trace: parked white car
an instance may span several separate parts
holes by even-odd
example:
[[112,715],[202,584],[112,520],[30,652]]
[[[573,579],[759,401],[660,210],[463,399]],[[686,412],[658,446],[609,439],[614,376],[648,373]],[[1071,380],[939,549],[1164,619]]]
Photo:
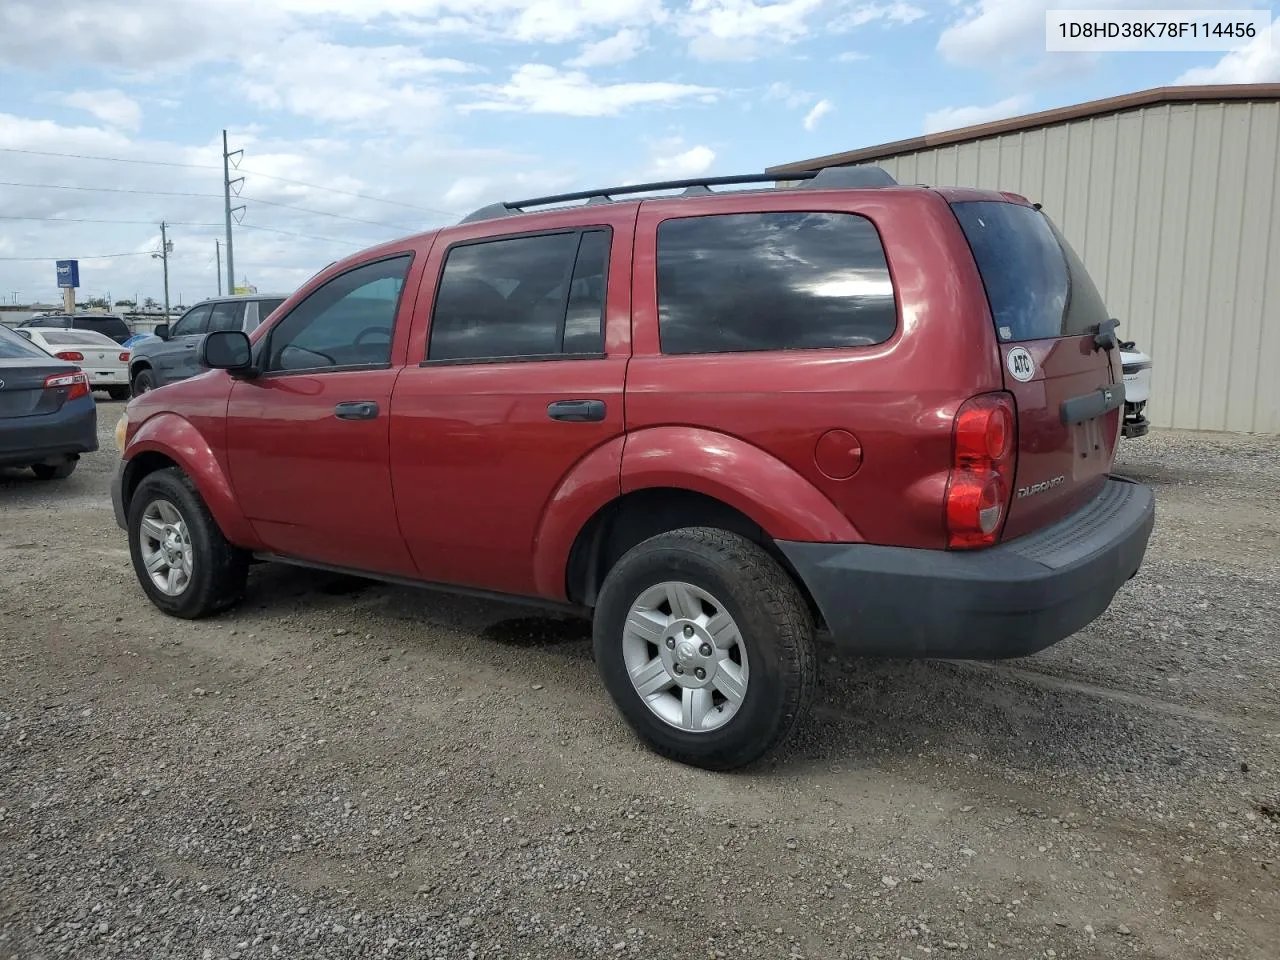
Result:
[[1145,413],[1145,406],[1150,394],[1152,358],[1137,349],[1133,340],[1120,343],[1120,350],[1125,392],[1125,402],[1122,435],[1127,438],[1140,437],[1147,434],[1149,426]]
[[58,358],[78,364],[87,376],[93,390],[106,390],[113,400],[127,399],[129,395],[129,359],[132,353],[104,334],[84,329],[52,329],[24,327],[14,331]]

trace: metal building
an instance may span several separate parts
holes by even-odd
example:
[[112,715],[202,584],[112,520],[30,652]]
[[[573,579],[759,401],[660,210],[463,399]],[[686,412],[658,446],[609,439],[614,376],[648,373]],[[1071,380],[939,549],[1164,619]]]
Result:
[[1087,264],[1126,340],[1131,339],[1154,358],[1154,379],[1147,414],[1156,426],[1280,434],[1280,84],[1162,88],[773,167],[772,174],[859,163],[879,163],[901,183],[991,188],[1015,192],[1042,204]]

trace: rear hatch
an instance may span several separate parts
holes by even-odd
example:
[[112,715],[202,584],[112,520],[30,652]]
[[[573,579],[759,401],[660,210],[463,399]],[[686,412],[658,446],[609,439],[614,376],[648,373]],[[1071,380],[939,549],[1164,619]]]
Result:
[[1123,394],[1117,349],[1099,349],[1094,336],[1110,316],[1082,262],[1050,220],[1035,207],[1022,203],[986,199],[952,201],[952,208],[970,244],[986,290],[1001,354],[1005,389],[1015,397],[1017,416],[1017,466],[1003,539],[1012,539],[1059,520],[1099,494],[1111,469],[1122,415]]

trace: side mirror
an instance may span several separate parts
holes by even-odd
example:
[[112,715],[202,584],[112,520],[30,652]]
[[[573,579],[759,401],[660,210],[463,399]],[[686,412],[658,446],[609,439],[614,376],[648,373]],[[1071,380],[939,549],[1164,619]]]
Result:
[[169,337],[169,324],[158,324],[153,331],[154,335],[163,340],[167,340]]
[[210,332],[202,341],[199,352],[199,360],[202,365],[209,368],[226,370],[234,374],[250,372],[252,365],[251,343],[248,336],[241,331],[232,330]]

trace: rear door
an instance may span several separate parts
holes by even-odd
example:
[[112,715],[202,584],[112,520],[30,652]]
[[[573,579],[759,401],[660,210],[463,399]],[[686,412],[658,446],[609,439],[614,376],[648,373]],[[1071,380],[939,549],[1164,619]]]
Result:
[[952,206],[971,247],[987,293],[1001,354],[1005,387],[1016,398],[1018,453],[1014,490],[1003,538],[1011,539],[1054,522],[1093,498],[1102,489],[1113,462],[1123,403],[1123,384],[1118,382],[1118,350],[1100,349],[1093,340],[1099,325],[1110,317],[1101,297],[1078,256],[1047,217],[1031,205],[983,199],[952,201]]

